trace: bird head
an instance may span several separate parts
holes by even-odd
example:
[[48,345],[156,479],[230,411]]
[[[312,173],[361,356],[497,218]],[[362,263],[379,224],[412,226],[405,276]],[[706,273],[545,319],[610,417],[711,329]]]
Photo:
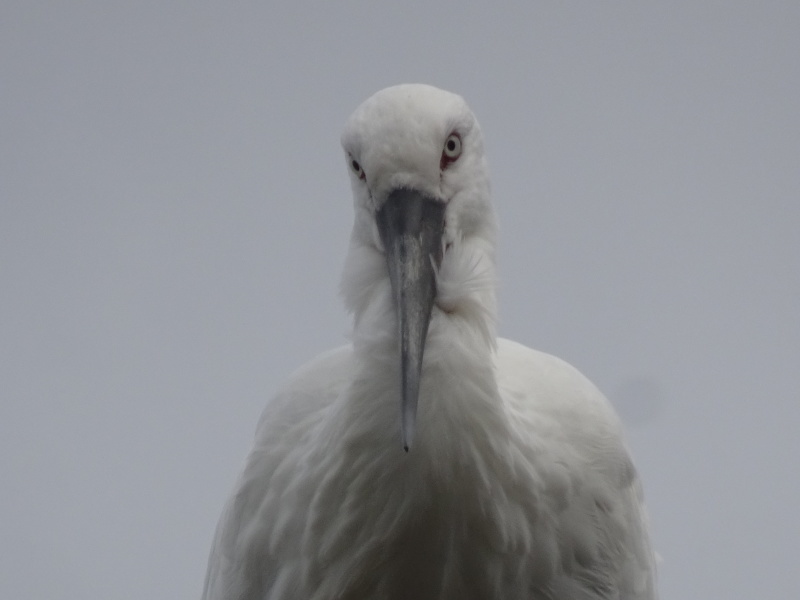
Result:
[[475,240],[491,248],[494,237],[494,219],[489,197],[489,184],[480,128],[472,112],[460,96],[426,85],[408,84],[382,89],[359,106],[346,123],[342,140],[353,190],[356,218],[353,236],[355,244],[380,252],[385,258],[385,269],[391,284],[399,345],[401,393],[401,430],[404,449],[408,451],[413,439],[424,349],[432,312],[438,297],[437,274],[449,249],[465,240]]

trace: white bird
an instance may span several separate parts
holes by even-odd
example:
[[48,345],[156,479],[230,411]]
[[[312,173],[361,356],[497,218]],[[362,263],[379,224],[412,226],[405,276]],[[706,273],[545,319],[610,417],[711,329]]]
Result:
[[323,354],[296,372],[267,406],[258,424],[254,447],[219,523],[210,557],[203,598],[207,600],[372,599],[399,600],[575,600],[656,598],[654,564],[642,505],[640,484],[623,440],[620,423],[604,396],[572,366],[554,357],[495,336],[494,220],[480,126],[460,96],[425,85],[401,85],[380,91],[363,103],[348,120],[342,138],[354,196],[355,220],[342,283],[343,298],[354,317],[352,344]]

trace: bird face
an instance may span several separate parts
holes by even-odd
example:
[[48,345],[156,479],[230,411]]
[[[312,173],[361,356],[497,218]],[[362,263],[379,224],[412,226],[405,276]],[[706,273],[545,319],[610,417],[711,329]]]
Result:
[[353,188],[356,212],[356,237],[384,252],[397,318],[401,382],[401,429],[404,448],[407,452],[413,440],[424,349],[432,310],[437,297],[436,272],[453,241],[472,236],[494,236],[480,129],[466,103],[457,95],[424,85],[401,85],[380,91],[362,104],[348,120],[342,139]]

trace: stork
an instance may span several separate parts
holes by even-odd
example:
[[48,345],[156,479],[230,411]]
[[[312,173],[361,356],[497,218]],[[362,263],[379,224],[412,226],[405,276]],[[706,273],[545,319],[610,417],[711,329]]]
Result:
[[414,84],[383,89],[365,101],[348,120],[341,138],[354,196],[355,221],[340,290],[355,319],[351,344],[322,354],[293,374],[267,405],[258,424],[254,446],[216,529],[203,595],[204,600],[633,600],[656,598],[654,564],[643,508],[640,483],[624,442],[620,422],[602,393],[574,368],[560,359],[495,336],[495,224],[480,127],[462,97],[430,86]]

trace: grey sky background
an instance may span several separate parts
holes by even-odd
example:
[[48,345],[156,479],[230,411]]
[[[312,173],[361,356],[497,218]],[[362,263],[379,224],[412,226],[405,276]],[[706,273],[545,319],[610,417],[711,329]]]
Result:
[[621,412],[644,484],[661,566],[664,599],[798,598],[800,411],[800,34],[800,2],[533,2],[467,6],[462,2],[349,3],[45,2],[11,0],[0,8],[0,598],[198,598],[215,522],[246,455],[259,412],[286,375],[319,352],[344,342],[350,326],[337,290],[351,223],[350,189],[338,138],[345,118],[368,95],[389,84],[423,81],[458,92],[470,102],[484,128],[499,219],[500,333],[573,362],[605,391]]

